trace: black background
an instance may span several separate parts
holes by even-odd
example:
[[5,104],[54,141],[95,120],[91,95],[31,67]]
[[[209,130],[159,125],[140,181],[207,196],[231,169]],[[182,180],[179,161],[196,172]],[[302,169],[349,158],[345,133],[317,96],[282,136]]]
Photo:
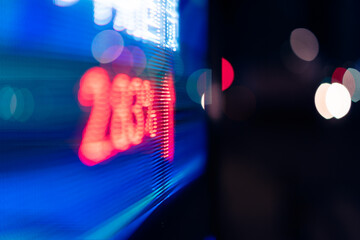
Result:
[[[353,103],[349,114],[341,119],[326,120],[317,113],[314,103],[314,96],[317,88],[324,79],[331,76],[336,67],[357,67],[357,62],[360,57],[360,2],[355,0],[335,1],[294,1],[280,0],[268,1],[210,0],[209,62],[214,72],[213,81],[219,83],[221,57],[228,59],[233,65],[235,72],[235,81],[229,89],[223,92],[223,114],[221,120],[209,119],[209,163],[206,175],[181,192],[179,197],[172,198],[149,218],[132,239],[206,239],[209,235],[219,239],[360,239],[360,182],[359,145],[360,103]],[[302,27],[309,29],[316,35],[320,48],[319,54],[313,62],[307,64],[293,56],[289,46],[289,37],[292,30]],[[236,85],[248,90],[247,95],[236,96]],[[289,68],[286,64],[288,57],[294,59],[294,68]],[[235,120],[229,118],[235,114],[242,119]]]

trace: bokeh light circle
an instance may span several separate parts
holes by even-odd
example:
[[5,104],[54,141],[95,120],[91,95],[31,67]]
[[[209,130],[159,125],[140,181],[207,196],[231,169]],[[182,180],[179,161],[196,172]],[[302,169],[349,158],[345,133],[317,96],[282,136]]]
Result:
[[346,70],[343,76],[342,83],[348,90],[350,94],[351,98],[354,94],[356,89],[356,83],[354,78],[352,74],[349,70]]
[[79,1],[80,0],[54,0],[54,4],[60,7],[67,7],[73,5]]
[[216,83],[215,83],[211,85],[211,104],[207,106],[207,111],[211,119],[216,121],[220,119],[222,115],[223,99],[223,97],[222,86]]
[[0,117],[5,120],[9,120],[11,118],[15,111],[17,102],[16,96],[14,90],[14,89],[9,86],[4,86],[0,91]]
[[16,92],[14,92],[11,97],[10,102],[10,112],[12,116],[14,114],[17,107],[17,97],[15,93]]
[[210,89],[211,85],[211,77],[212,77],[210,69],[200,69],[191,74],[187,81],[186,88],[188,95],[192,101],[196,103],[201,104],[201,98],[202,94],[206,92],[206,90]]
[[318,88],[315,94],[315,100],[314,98],[316,108],[320,115],[326,119],[331,119],[333,116],[329,111],[327,108],[326,103],[326,95],[328,90],[331,85],[332,84],[326,83],[322,83]]
[[145,54],[143,50],[136,46],[129,46],[128,48],[130,51],[132,55],[133,64],[133,68],[132,70],[136,76],[138,76],[142,74],[146,67],[147,63],[147,59]]
[[233,67],[229,61],[224,58],[222,58],[222,90],[224,91],[230,87],[234,80],[234,71]]
[[104,64],[109,63],[113,61],[119,57],[123,50],[124,46],[124,41],[121,35],[117,32],[113,30],[104,30],[96,35],[92,43],[92,48],[91,48],[93,56],[97,61]]
[[299,58],[305,61],[312,61],[317,57],[319,50],[319,46],[318,41],[316,37],[310,30],[303,28],[298,28],[294,30],[293,30],[290,36],[290,44],[293,51]]
[[355,86],[355,90],[353,94],[352,95],[352,101],[354,102],[358,102],[360,99],[360,72],[357,70],[353,68],[348,68],[348,70],[346,71],[350,72],[354,80]]
[[343,82],[343,78],[347,70],[345,68],[339,67],[335,69],[332,75],[331,79],[331,83],[338,83],[342,84]]
[[112,68],[115,73],[120,73],[130,75],[133,68],[133,56],[130,50],[126,47],[124,47],[122,52],[118,58],[112,62]]
[[347,89],[346,87],[339,83],[334,83],[328,88],[326,96],[326,105],[331,115],[332,115],[336,118],[339,119],[343,117],[349,112],[351,105],[351,99],[350,94]]

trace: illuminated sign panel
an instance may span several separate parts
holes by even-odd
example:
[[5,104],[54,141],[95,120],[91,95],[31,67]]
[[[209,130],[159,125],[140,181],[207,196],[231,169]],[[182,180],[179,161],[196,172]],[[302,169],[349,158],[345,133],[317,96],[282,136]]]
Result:
[[[126,30],[127,34],[134,36],[134,37],[153,42],[158,46],[168,48],[176,51],[178,47],[178,42],[179,16],[177,10],[178,4],[178,0],[93,0],[94,6],[94,22],[98,25],[108,25],[113,19],[113,28],[118,31]],[[59,6],[68,6],[77,2],[79,0],[56,0],[55,3]],[[116,14],[113,16],[113,11]]]
[[[89,119],[83,134],[83,137],[79,151],[79,156],[83,163],[90,166],[97,164],[109,158],[118,152],[122,152],[128,149],[133,145],[137,145],[141,143],[145,136],[154,137],[157,135],[157,127],[163,133],[162,138],[162,156],[172,162],[174,149],[173,118],[173,107],[175,100],[175,94],[172,85],[172,79],[164,84],[160,95],[156,99],[150,81],[137,78],[130,79],[129,75],[121,74],[116,75],[112,83],[111,83],[107,72],[103,68],[95,67],[87,71],[81,79],[78,97],[80,104],[84,106],[92,106],[92,110],[90,114]],[[163,103],[162,108],[155,110],[155,101]],[[166,124],[165,128],[161,129],[161,125],[158,121]]]
[[[0,17],[4,22],[0,27],[0,99],[7,118],[0,118],[1,141],[0,168],[3,172],[0,183],[1,204],[0,209],[0,239],[99,239],[127,239],[152,212],[173,194],[203,173],[206,161],[206,125],[205,114],[201,107],[190,100],[186,91],[187,80],[194,70],[206,67],[206,6],[202,7],[195,1],[183,1],[181,9],[177,7],[179,1],[150,1],[38,0],[18,0],[14,1],[3,1],[0,8]],[[93,23],[94,5],[96,14],[104,8],[108,23]],[[182,26],[181,36],[177,32],[179,15]]]
[[[118,31],[126,30],[129,35],[153,42],[161,46],[176,50],[178,46],[177,40],[178,34],[178,17],[177,8],[178,0],[99,0],[94,0],[94,20],[97,25],[106,25],[113,19],[113,28]],[[113,17],[113,9],[115,12],[115,16]]]
[[[148,80],[143,80],[137,77],[131,79],[128,75],[119,73],[111,80],[107,71],[99,67],[95,67],[88,70],[82,77],[78,94],[79,103],[83,106],[92,108],[87,124],[84,130],[79,152],[79,157],[83,163],[90,166],[95,165],[115,155],[143,142],[144,138],[159,138],[161,143],[161,156],[171,162],[174,155],[174,116],[175,90],[173,89],[172,68],[165,70],[165,75],[154,78],[160,80],[160,84],[153,84]],[[137,40],[142,39],[156,44],[148,47],[160,49],[160,63],[170,65],[171,51],[176,51],[178,44],[178,0],[93,0],[94,8],[94,22],[98,25],[108,25],[113,19],[113,28],[117,31],[125,31]],[[99,62],[109,64],[124,50],[122,37],[105,30],[93,41],[92,50],[96,52],[94,56]],[[58,0],[54,3],[59,6],[70,6],[78,1]],[[104,56],[111,55],[115,49],[119,52],[109,60]],[[109,42],[113,41],[115,45],[103,48]],[[121,39],[121,41],[114,41],[115,37]],[[172,50],[165,54],[164,49]],[[105,57],[106,61],[101,60]]]

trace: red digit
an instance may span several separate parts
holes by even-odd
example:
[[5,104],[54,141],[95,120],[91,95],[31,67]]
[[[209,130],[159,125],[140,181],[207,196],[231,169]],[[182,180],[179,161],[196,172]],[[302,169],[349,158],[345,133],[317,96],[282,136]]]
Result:
[[132,94],[128,89],[130,84],[130,80],[128,75],[123,74],[118,74],[114,79],[111,92],[111,103],[113,110],[113,114],[111,124],[111,138],[114,146],[117,150],[121,151],[125,151],[130,147],[131,143],[129,139],[130,123],[132,115],[130,111],[132,103]]
[[86,106],[93,106],[88,122],[83,133],[83,136],[79,151],[79,156],[83,163],[90,166],[98,163],[110,157],[113,153],[113,147],[109,138],[106,134],[111,112],[111,108],[109,102],[110,81],[107,72],[103,69],[99,67],[95,67],[88,70],[84,75],[80,81],[80,88],[78,94],[78,99],[81,105]]
[[143,81],[139,78],[134,78],[130,84],[129,89],[130,94],[131,92],[131,96],[133,99],[134,103],[131,108],[131,119],[129,129],[129,136],[128,136],[131,142],[131,143],[135,145],[140,144],[143,139],[145,131],[144,120],[143,104],[145,95],[143,91],[142,92],[143,85]]
[[151,137],[155,137],[156,135],[156,130],[157,126],[156,121],[157,123],[157,117],[156,112],[153,108],[154,94],[153,90],[152,90],[150,81],[144,79],[143,84],[143,89],[144,97],[143,106],[147,108],[146,115],[145,128],[145,132]]

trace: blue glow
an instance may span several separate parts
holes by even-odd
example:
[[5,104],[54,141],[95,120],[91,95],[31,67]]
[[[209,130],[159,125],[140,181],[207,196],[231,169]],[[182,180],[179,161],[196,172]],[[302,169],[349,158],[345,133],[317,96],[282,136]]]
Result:
[[[113,28],[118,31],[126,30],[127,34],[131,35],[137,38],[150,41],[162,47],[166,47],[175,51],[178,47],[178,36],[179,16],[177,8],[178,8],[178,0],[97,0],[93,0],[94,6],[94,20],[95,24],[102,26],[109,24],[113,18]],[[59,6],[69,6],[74,4],[75,0],[58,0],[54,3]],[[115,12],[113,17],[113,11]]]
[[[154,189],[150,186],[153,181],[152,171],[144,166],[152,167],[146,155],[131,156],[131,159],[119,161],[90,170],[75,159],[73,163],[61,167],[57,166],[40,170],[33,170],[20,175],[16,172],[1,175],[0,190],[0,209],[2,213],[0,217],[0,225],[1,237],[6,239],[16,233],[5,231],[14,228],[18,234],[23,231],[26,236],[39,235],[39,239],[45,239],[54,236],[65,237],[70,232],[72,237],[78,236],[82,239],[108,239],[117,234],[132,234],[122,232],[130,223],[138,217],[154,210],[148,206],[155,207],[172,194],[202,173],[205,162],[205,155],[192,155],[192,159],[185,155],[187,151],[186,146],[180,146],[178,150],[181,157],[186,158],[187,162],[177,166],[172,178]],[[69,158],[72,154],[68,153],[61,157],[46,155],[54,162],[61,162],[63,157]],[[63,232],[55,224],[59,224],[64,228],[69,230]],[[47,223],[44,229],[44,223],[50,220],[54,225]],[[36,159],[29,158],[28,162]],[[203,139],[201,144],[205,144]]]
[[[205,17],[206,8],[200,9],[189,1],[169,0],[156,0],[149,12],[149,19],[156,17],[156,8],[165,13],[167,19],[162,27],[154,21],[148,21],[145,25],[152,34],[162,29],[158,38],[151,36],[139,42],[145,32],[136,32],[128,23],[117,26],[124,41],[124,48],[130,53],[142,51],[134,56],[129,75],[160,82],[165,73],[174,71],[174,49],[181,60],[183,69],[180,74],[175,74],[176,103],[175,124],[175,156],[172,164],[161,157],[161,146],[157,140],[146,139],[143,143],[105,162],[93,167],[88,167],[81,163],[77,155],[83,129],[88,116],[80,107],[76,97],[80,78],[87,69],[100,65],[94,58],[91,51],[94,38],[100,32],[113,29],[118,17],[115,7],[111,14],[105,12],[102,23],[94,24],[94,0],[48,0],[1,1],[0,19],[0,89],[13,89],[12,95],[6,90],[0,109],[5,109],[6,116],[0,113],[0,171],[0,239],[79,239],[97,237],[101,239],[127,239],[155,209],[167,199],[203,173],[206,162],[206,125],[203,111],[186,96],[186,74],[200,68],[206,68],[204,52],[198,46],[206,49],[205,38],[206,34],[195,37],[192,33],[204,32],[205,25],[191,23],[184,25],[183,21],[189,23],[194,17],[193,13],[197,12],[196,18]],[[104,63],[107,70],[114,71],[110,63]],[[179,35],[179,15],[183,34]],[[142,61],[139,55],[146,57],[147,61]]]

